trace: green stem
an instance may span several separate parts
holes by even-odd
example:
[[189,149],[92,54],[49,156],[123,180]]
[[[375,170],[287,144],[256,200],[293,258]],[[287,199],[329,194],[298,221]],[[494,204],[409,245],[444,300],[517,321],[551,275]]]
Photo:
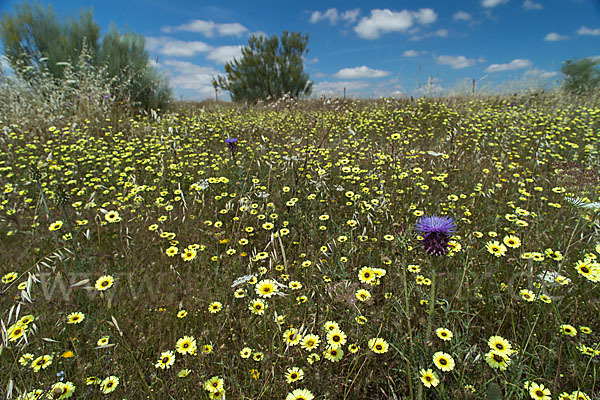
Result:
[[563,256],[563,258],[560,264],[557,272],[560,274],[564,265],[574,237],[577,230],[582,219],[580,215],[575,226],[575,227],[572,232],[566,247]]
[[[425,344],[431,340],[432,327],[433,321],[434,308],[436,299],[435,293],[436,285],[436,276],[437,272],[434,264],[434,260],[432,257],[432,274],[430,290],[429,305],[429,311],[427,324],[427,328],[425,334]],[[420,384],[418,392],[418,399],[421,400],[423,399],[423,386]]]
[[[409,336],[409,340],[411,352],[414,356],[414,348],[410,315],[409,308],[408,293],[407,282],[406,269],[403,262],[401,263],[403,274],[404,295],[405,309],[404,311],[406,316]],[[410,399],[414,400],[414,395],[412,377],[411,373],[410,364],[408,360],[406,360],[408,381],[409,387]]]
[[427,327],[426,333],[426,337],[425,341],[428,342],[431,338],[433,319],[434,309],[436,298],[435,294],[436,284],[436,271],[434,270],[432,274],[430,291],[429,306],[429,311]]
[[410,364],[408,360],[406,360],[407,370],[408,381],[409,387],[409,391],[410,399],[413,400],[414,400],[414,393],[412,379],[412,372],[410,366]]
[[[530,331],[527,339],[526,342],[522,348],[521,354],[525,355],[526,354],[526,350],[533,335],[534,335],[534,331],[537,324],[540,318],[541,314],[538,314],[536,319]],[[506,398],[511,399],[516,389],[517,391],[519,387],[516,387],[511,389]],[[523,369],[520,369],[518,374],[517,377],[516,381],[520,381],[521,377],[523,373]]]
[[[350,384],[347,388],[344,393],[344,400],[346,400],[350,394],[350,391],[353,385],[360,374],[367,360],[366,356],[356,374]],[[354,370],[358,362],[358,358],[353,364],[351,371],[349,372],[347,377],[346,379],[347,381]]]
[[413,343],[412,330],[410,316],[409,307],[408,292],[407,283],[406,270],[403,264],[402,263],[403,278],[404,292],[405,312],[407,320],[408,329],[409,337],[409,341],[412,348]]

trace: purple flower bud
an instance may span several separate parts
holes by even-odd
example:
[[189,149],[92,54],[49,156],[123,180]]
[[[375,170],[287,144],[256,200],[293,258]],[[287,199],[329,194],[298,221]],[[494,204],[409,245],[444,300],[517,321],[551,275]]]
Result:
[[228,138],[226,139],[225,140],[226,145],[227,144],[230,151],[235,154],[236,146],[237,148],[237,143],[238,139],[236,138]]
[[423,237],[422,244],[424,250],[428,255],[437,256],[444,255],[449,252],[448,242],[450,237],[455,231],[456,225],[454,221],[451,217],[439,217],[435,215],[427,217],[420,217],[415,226],[415,227]]

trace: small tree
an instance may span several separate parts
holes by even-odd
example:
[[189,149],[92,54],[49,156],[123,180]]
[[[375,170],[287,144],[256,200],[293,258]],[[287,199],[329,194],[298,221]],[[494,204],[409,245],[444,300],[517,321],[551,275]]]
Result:
[[308,50],[308,34],[292,33],[284,31],[280,40],[275,34],[269,38],[253,35],[248,39],[248,46],[242,49],[242,56],[239,60],[235,59],[225,65],[226,79],[220,76],[213,80],[213,86],[230,92],[232,100],[254,102],[269,97],[277,99],[288,93],[293,98],[311,94],[312,84],[304,70],[302,57]]
[[563,86],[566,91],[573,94],[584,95],[600,90],[600,59],[595,59],[588,57],[577,61],[567,60],[561,68],[561,72],[565,75]]

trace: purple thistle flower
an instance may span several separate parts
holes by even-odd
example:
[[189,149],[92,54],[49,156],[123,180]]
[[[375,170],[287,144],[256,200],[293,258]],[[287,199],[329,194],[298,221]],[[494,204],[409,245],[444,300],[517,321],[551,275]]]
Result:
[[425,252],[429,255],[438,256],[447,254],[449,250],[448,245],[449,238],[455,231],[456,225],[454,221],[451,217],[441,217],[434,215],[427,217],[421,217],[414,226],[424,238],[422,241],[422,245]]
[[225,141],[226,145],[227,144],[229,149],[234,156],[237,147],[237,143],[238,139],[236,138],[229,138],[225,139]]

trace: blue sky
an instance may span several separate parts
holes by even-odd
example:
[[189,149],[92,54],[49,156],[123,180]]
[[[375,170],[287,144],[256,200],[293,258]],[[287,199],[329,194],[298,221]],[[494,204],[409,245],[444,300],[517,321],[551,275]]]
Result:
[[[121,30],[127,28],[145,36],[148,49],[154,61],[158,57],[158,68],[169,76],[177,96],[186,99],[202,99],[215,97],[210,81],[215,75],[224,73],[224,63],[239,55],[250,34],[278,35],[284,30],[310,33],[309,52],[305,59],[305,69],[314,83],[313,96],[341,95],[345,87],[348,96],[367,97],[413,95],[469,91],[474,78],[478,89],[506,91],[540,82],[555,83],[561,79],[560,68],[564,60],[600,56],[600,0],[561,0],[381,1],[366,2],[352,1],[225,1],[215,2],[180,0],[97,0],[93,1],[61,0],[50,3],[60,16],[76,15],[81,8],[93,7],[95,19],[105,32],[112,22]],[[10,12],[17,1],[0,1],[0,12]]]

